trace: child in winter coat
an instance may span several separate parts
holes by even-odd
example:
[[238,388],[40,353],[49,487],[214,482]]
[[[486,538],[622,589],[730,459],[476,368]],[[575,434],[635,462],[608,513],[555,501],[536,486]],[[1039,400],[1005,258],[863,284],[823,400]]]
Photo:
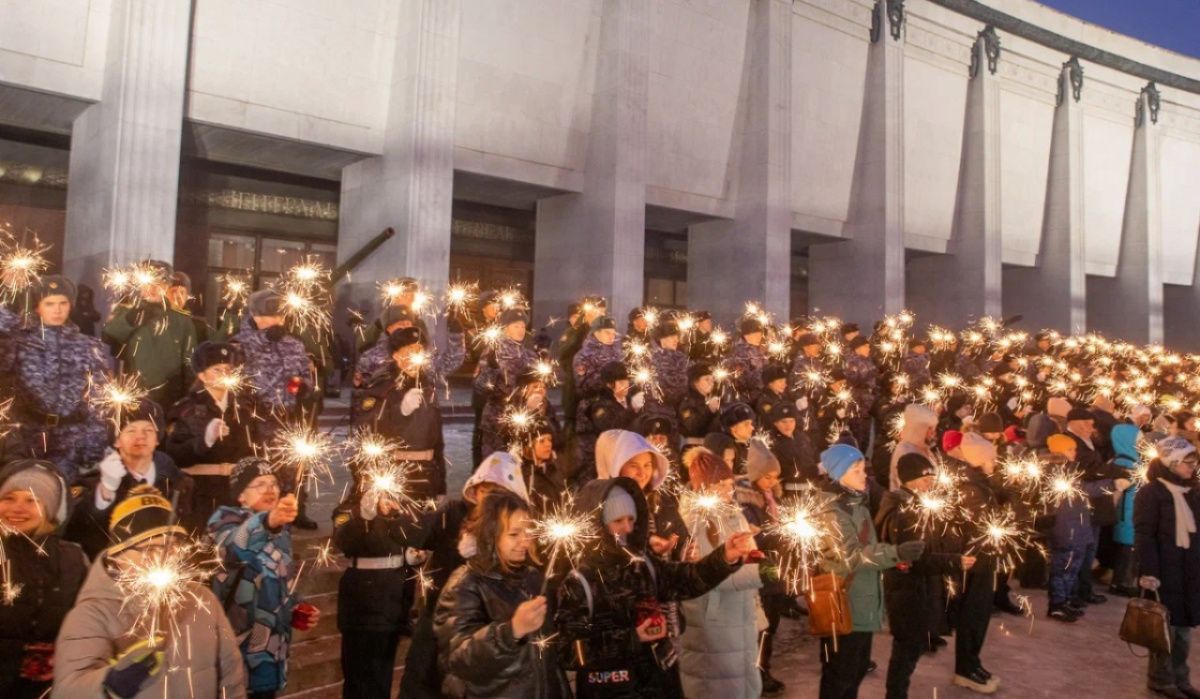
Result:
[[[1090,565],[1090,561],[1084,561],[1088,547],[1093,544],[1093,528],[1089,498],[1113,492],[1115,486],[1119,492],[1128,487],[1129,480],[1100,479],[1096,480],[1081,480],[1078,485],[1083,494],[1074,493],[1062,498],[1055,515],[1054,525],[1050,538],[1050,548],[1048,595],[1049,601],[1048,618],[1067,623],[1073,623],[1083,616],[1083,603],[1074,599],[1081,565]],[[1063,433],[1048,436],[1046,442],[1050,452],[1064,462],[1068,472],[1082,475],[1077,460],[1077,448],[1075,440]]]
[[[778,553],[781,549],[779,537],[769,532],[779,521],[780,507],[779,503],[781,466],[773,452],[759,441],[751,441],[747,463],[747,476],[736,483],[735,498],[750,528],[755,534],[756,545],[760,550]],[[794,598],[788,595],[784,585],[777,580],[764,581],[760,592],[761,604],[768,627],[759,634],[759,665],[764,696],[776,696],[785,689],[784,683],[775,678],[770,671],[773,652],[773,640],[785,611],[794,606]],[[792,408],[789,403],[778,405],[779,410]]]
[[549,621],[554,618],[542,592],[543,574],[533,563],[532,519],[526,501],[504,490],[488,493],[467,526],[478,547],[466,564],[454,571],[440,595],[433,622],[438,642],[439,664],[445,674],[443,693],[466,699],[557,699],[571,696],[567,678],[558,663],[558,644],[540,642],[555,636]]
[[[756,699],[764,693],[757,663],[759,632],[766,627],[766,620],[760,608],[758,591],[763,587],[764,578],[779,580],[773,566],[751,563],[745,565],[706,594],[683,602],[682,607],[685,621],[679,665],[684,693],[688,696],[718,696],[724,699]],[[684,496],[682,515],[694,537],[689,547],[689,559],[696,560],[709,553],[734,532],[754,532],[739,507],[728,507],[714,512],[693,506],[694,499]],[[689,486],[692,492],[717,496],[722,503],[733,504],[734,481],[732,472],[723,461],[707,450],[697,449],[689,454]],[[751,447],[751,460],[755,449],[755,442]]]
[[287,665],[292,629],[309,630],[319,621],[320,611],[311,604],[303,603],[289,591],[295,574],[290,526],[299,513],[295,494],[280,497],[280,484],[270,461],[257,457],[245,457],[236,464],[230,473],[230,488],[240,507],[219,507],[208,522],[208,529],[217,546],[225,568],[213,579],[214,594],[224,602],[231,626],[238,637],[246,666],[247,690],[252,698],[270,699],[286,685]]
[[[1117,522],[1113,528],[1113,540],[1116,548],[1114,557],[1113,578],[1109,589],[1112,594],[1129,597],[1137,595],[1135,555],[1133,551],[1134,535],[1134,503],[1138,487],[1134,485],[1123,492],[1117,504]],[[1135,425],[1123,423],[1114,426],[1110,433],[1110,442],[1115,455],[1110,463],[1114,466],[1123,469],[1131,474],[1136,470],[1138,460],[1137,441],[1141,433]]]
[[600,540],[589,545],[574,571],[562,581],[558,594],[557,628],[572,651],[571,665],[576,671],[576,694],[579,699],[598,697],[625,699],[678,699],[684,696],[671,670],[676,660],[674,645],[664,641],[667,633],[663,603],[692,598],[708,592],[735,571],[754,546],[749,532],[734,533],[703,560],[681,563],[660,559],[649,551],[649,510],[641,488],[630,478],[618,477],[587,483],[574,501],[577,514],[594,517]]
[[926,546],[922,540],[907,541],[897,545],[878,542],[867,502],[869,496],[865,457],[857,448],[844,444],[836,444],[822,452],[820,459],[821,468],[828,478],[822,489],[824,528],[835,533],[839,540],[823,554],[820,567],[845,579],[853,576],[847,589],[852,623],[852,632],[835,638],[822,637],[819,651],[822,670],[819,696],[823,699],[854,699],[869,666],[873,634],[881,629],[884,607],[881,574],[902,561],[912,562],[920,558]]

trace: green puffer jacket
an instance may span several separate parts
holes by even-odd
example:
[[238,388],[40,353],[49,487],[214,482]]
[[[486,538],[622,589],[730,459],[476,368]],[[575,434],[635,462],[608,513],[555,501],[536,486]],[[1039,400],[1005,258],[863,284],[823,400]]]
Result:
[[823,505],[822,519],[829,529],[840,534],[836,547],[830,546],[824,553],[820,562],[821,572],[832,572],[845,578],[853,575],[848,591],[853,631],[874,632],[881,630],[884,613],[882,572],[897,565],[899,559],[895,545],[878,542],[872,517],[867,504],[868,492],[856,493],[832,482],[828,482],[822,487]]

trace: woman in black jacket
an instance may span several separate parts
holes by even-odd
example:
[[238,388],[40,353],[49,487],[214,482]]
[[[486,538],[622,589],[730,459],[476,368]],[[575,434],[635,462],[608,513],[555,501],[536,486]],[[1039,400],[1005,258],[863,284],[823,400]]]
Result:
[[6,699],[33,699],[48,693],[53,677],[54,643],[64,617],[73,605],[88,570],[87,561],[79,545],[62,540],[55,530],[66,517],[66,486],[53,464],[46,461],[23,459],[11,463],[0,472],[0,523],[5,534],[0,542],[9,564],[8,576],[1,580],[3,601],[0,605],[0,695]]
[[1200,697],[1200,693],[1189,683],[1188,654],[1191,628],[1200,624],[1200,539],[1197,535],[1197,514],[1200,510],[1200,498],[1195,479],[1198,462],[1195,448],[1183,438],[1169,437],[1157,443],[1159,458],[1151,462],[1147,475],[1149,483],[1138,490],[1134,506],[1135,550],[1139,565],[1139,586],[1156,594],[1170,612],[1171,651],[1170,655],[1150,654],[1147,685],[1153,692],[1170,697]]
[[571,697],[565,674],[558,665],[557,643],[544,643],[554,636],[546,597],[540,593],[544,574],[532,565],[533,541],[528,503],[512,493],[500,491],[487,494],[467,525],[478,547],[466,564],[454,572],[439,597],[434,623],[438,641],[439,663],[445,674],[443,692],[452,697],[502,699],[558,699]]

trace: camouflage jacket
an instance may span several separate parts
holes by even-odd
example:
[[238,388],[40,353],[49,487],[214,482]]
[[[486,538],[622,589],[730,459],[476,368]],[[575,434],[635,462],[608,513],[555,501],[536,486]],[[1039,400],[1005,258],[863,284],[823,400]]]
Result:
[[[255,326],[251,317],[247,315],[242,320],[239,332],[232,340],[243,352],[245,370],[254,389],[258,403],[268,410],[289,413],[297,407],[300,395],[312,389],[313,380],[309,357],[301,341],[287,334],[277,341],[269,340],[266,333]],[[289,384],[294,379],[300,380],[299,392],[289,391]]]
[[689,389],[687,375],[689,364],[689,357],[681,351],[655,347],[651,352],[651,360],[659,395],[649,396],[647,403],[654,402],[667,408],[670,415],[674,420],[676,409]]
[[755,403],[763,388],[761,373],[766,361],[766,356],[760,347],[749,344],[740,338],[733,346],[730,357],[726,363],[727,367],[732,374],[733,385],[741,400],[751,405]]
[[580,399],[597,394],[604,388],[601,371],[604,366],[612,362],[623,362],[622,347],[620,337],[610,345],[602,344],[593,334],[589,334],[580,350],[573,359],[572,370],[575,378],[577,398]]
[[931,383],[932,379],[930,368],[930,359],[928,354],[920,354],[909,352],[903,359],[901,363],[901,371],[909,377],[909,386],[914,390]]
[[878,394],[878,380],[879,372],[874,362],[868,357],[863,357],[856,354],[852,354],[847,358],[844,370],[848,385],[853,393],[859,413],[864,414],[869,411]]
[[[455,371],[462,365],[466,355],[465,334],[461,332],[448,333],[446,351],[434,350],[422,373],[423,379],[436,385],[444,384],[445,376]],[[386,338],[380,338],[374,345],[360,355],[356,364],[355,375],[356,385],[365,385],[370,379],[393,363]]]

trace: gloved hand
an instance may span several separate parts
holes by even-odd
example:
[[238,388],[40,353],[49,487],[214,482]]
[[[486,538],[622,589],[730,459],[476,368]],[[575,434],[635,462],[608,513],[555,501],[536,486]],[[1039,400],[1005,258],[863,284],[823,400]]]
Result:
[[807,410],[809,403],[808,398],[803,396],[795,400],[795,407],[798,412],[802,412]]
[[759,563],[758,567],[760,579],[764,584],[770,584],[780,581],[780,574],[778,566],[770,563]]
[[311,604],[307,603],[299,603],[293,610],[291,621],[292,628],[299,631],[308,631],[315,627],[320,617],[320,612],[318,608]]
[[1153,576],[1141,576],[1138,580],[1139,587],[1149,591],[1157,591],[1161,584],[1160,580]]
[[118,452],[114,451],[109,451],[99,463],[99,470],[101,475],[100,482],[102,487],[106,490],[112,493],[116,493],[120,486],[127,472],[125,465],[124,465]]
[[410,547],[405,548],[405,562],[410,566],[417,567],[425,563],[429,556],[429,551]]
[[919,559],[923,553],[926,547],[926,543],[922,540],[913,540],[904,542],[896,546],[898,556],[902,561],[909,562],[915,561]]
[[109,695],[125,699],[136,696],[148,680],[159,673],[162,667],[164,657],[163,640],[161,636],[153,646],[146,640],[139,641],[125,650],[114,660],[103,681],[103,686]]
[[639,392],[630,399],[630,407],[635,412],[640,412],[644,407],[646,398],[644,392]]
[[218,441],[229,436],[229,429],[225,422],[219,418],[213,418],[207,425],[205,431],[204,440],[206,445],[211,448]]
[[412,414],[418,408],[422,405],[424,399],[422,390],[417,388],[411,388],[405,394],[401,402],[401,414],[406,417]]

